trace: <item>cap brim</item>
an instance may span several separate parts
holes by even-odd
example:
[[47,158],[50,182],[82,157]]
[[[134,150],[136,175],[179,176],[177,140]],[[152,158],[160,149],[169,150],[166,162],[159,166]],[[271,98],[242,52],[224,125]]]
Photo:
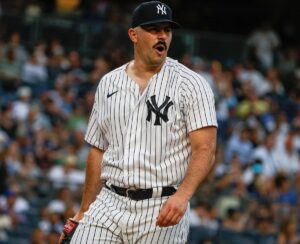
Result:
[[157,19],[159,20],[145,22],[138,25],[141,26],[147,26],[153,24],[163,23],[167,23],[170,24],[171,29],[172,28],[181,28],[181,25],[178,23],[174,21],[162,19]]

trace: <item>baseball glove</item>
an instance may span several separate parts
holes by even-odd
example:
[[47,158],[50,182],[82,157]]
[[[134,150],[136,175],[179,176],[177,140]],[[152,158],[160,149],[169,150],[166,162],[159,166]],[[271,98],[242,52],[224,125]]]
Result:
[[67,219],[66,224],[65,222],[63,233],[64,233],[64,237],[62,241],[61,240],[61,244],[69,244],[76,229],[79,223],[78,222],[71,219]]

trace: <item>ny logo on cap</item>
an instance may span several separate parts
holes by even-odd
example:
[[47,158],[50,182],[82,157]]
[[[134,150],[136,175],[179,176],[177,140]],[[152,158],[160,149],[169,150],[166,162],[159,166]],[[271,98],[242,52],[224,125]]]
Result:
[[162,5],[159,4],[155,7],[157,7],[157,14],[166,15],[167,15],[166,7],[162,4]]

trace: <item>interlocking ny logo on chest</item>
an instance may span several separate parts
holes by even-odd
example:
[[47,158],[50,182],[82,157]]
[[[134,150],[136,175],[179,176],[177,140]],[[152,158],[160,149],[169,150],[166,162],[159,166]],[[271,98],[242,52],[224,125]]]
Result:
[[168,111],[169,109],[173,104],[172,100],[171,102],[169,96],[166,96],[166,97],[163,103],[159,106],[158,105],[156,101],[156,95],[153,95],[147,100],[146,105],[147,103],[148,114],[146,120],[151,123],[152,113],[156,116],[155,119],[154,125],[157,126],[157,125],[161,125],[161,121],[162,119],[165,123],[166,122],[169,120],[168,117]]

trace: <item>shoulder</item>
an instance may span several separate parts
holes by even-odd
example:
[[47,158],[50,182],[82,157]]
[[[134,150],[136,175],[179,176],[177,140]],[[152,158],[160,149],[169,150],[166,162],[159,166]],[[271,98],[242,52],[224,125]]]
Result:
[[124,72],[126,64],[123,65],[109,72],[102,77],[101,82],[104,81],[110,80],[111,79],[117,76],[125,74],[125,72]]
[[97,90],[102,89],[104,88],[102,87],[107,87],[111,81],[115,80],[116,78],[126,74],[125,70],[126,64],[123,65],[105,74],[100,80],[98,84]]
[[178,61],[171,58],[167,58],[167,64],[169,68],[174,70],[180,77],[180,79],[183,85],[192,85],[201,84],[206,86],[208,83],[204,77],[179,62]]

